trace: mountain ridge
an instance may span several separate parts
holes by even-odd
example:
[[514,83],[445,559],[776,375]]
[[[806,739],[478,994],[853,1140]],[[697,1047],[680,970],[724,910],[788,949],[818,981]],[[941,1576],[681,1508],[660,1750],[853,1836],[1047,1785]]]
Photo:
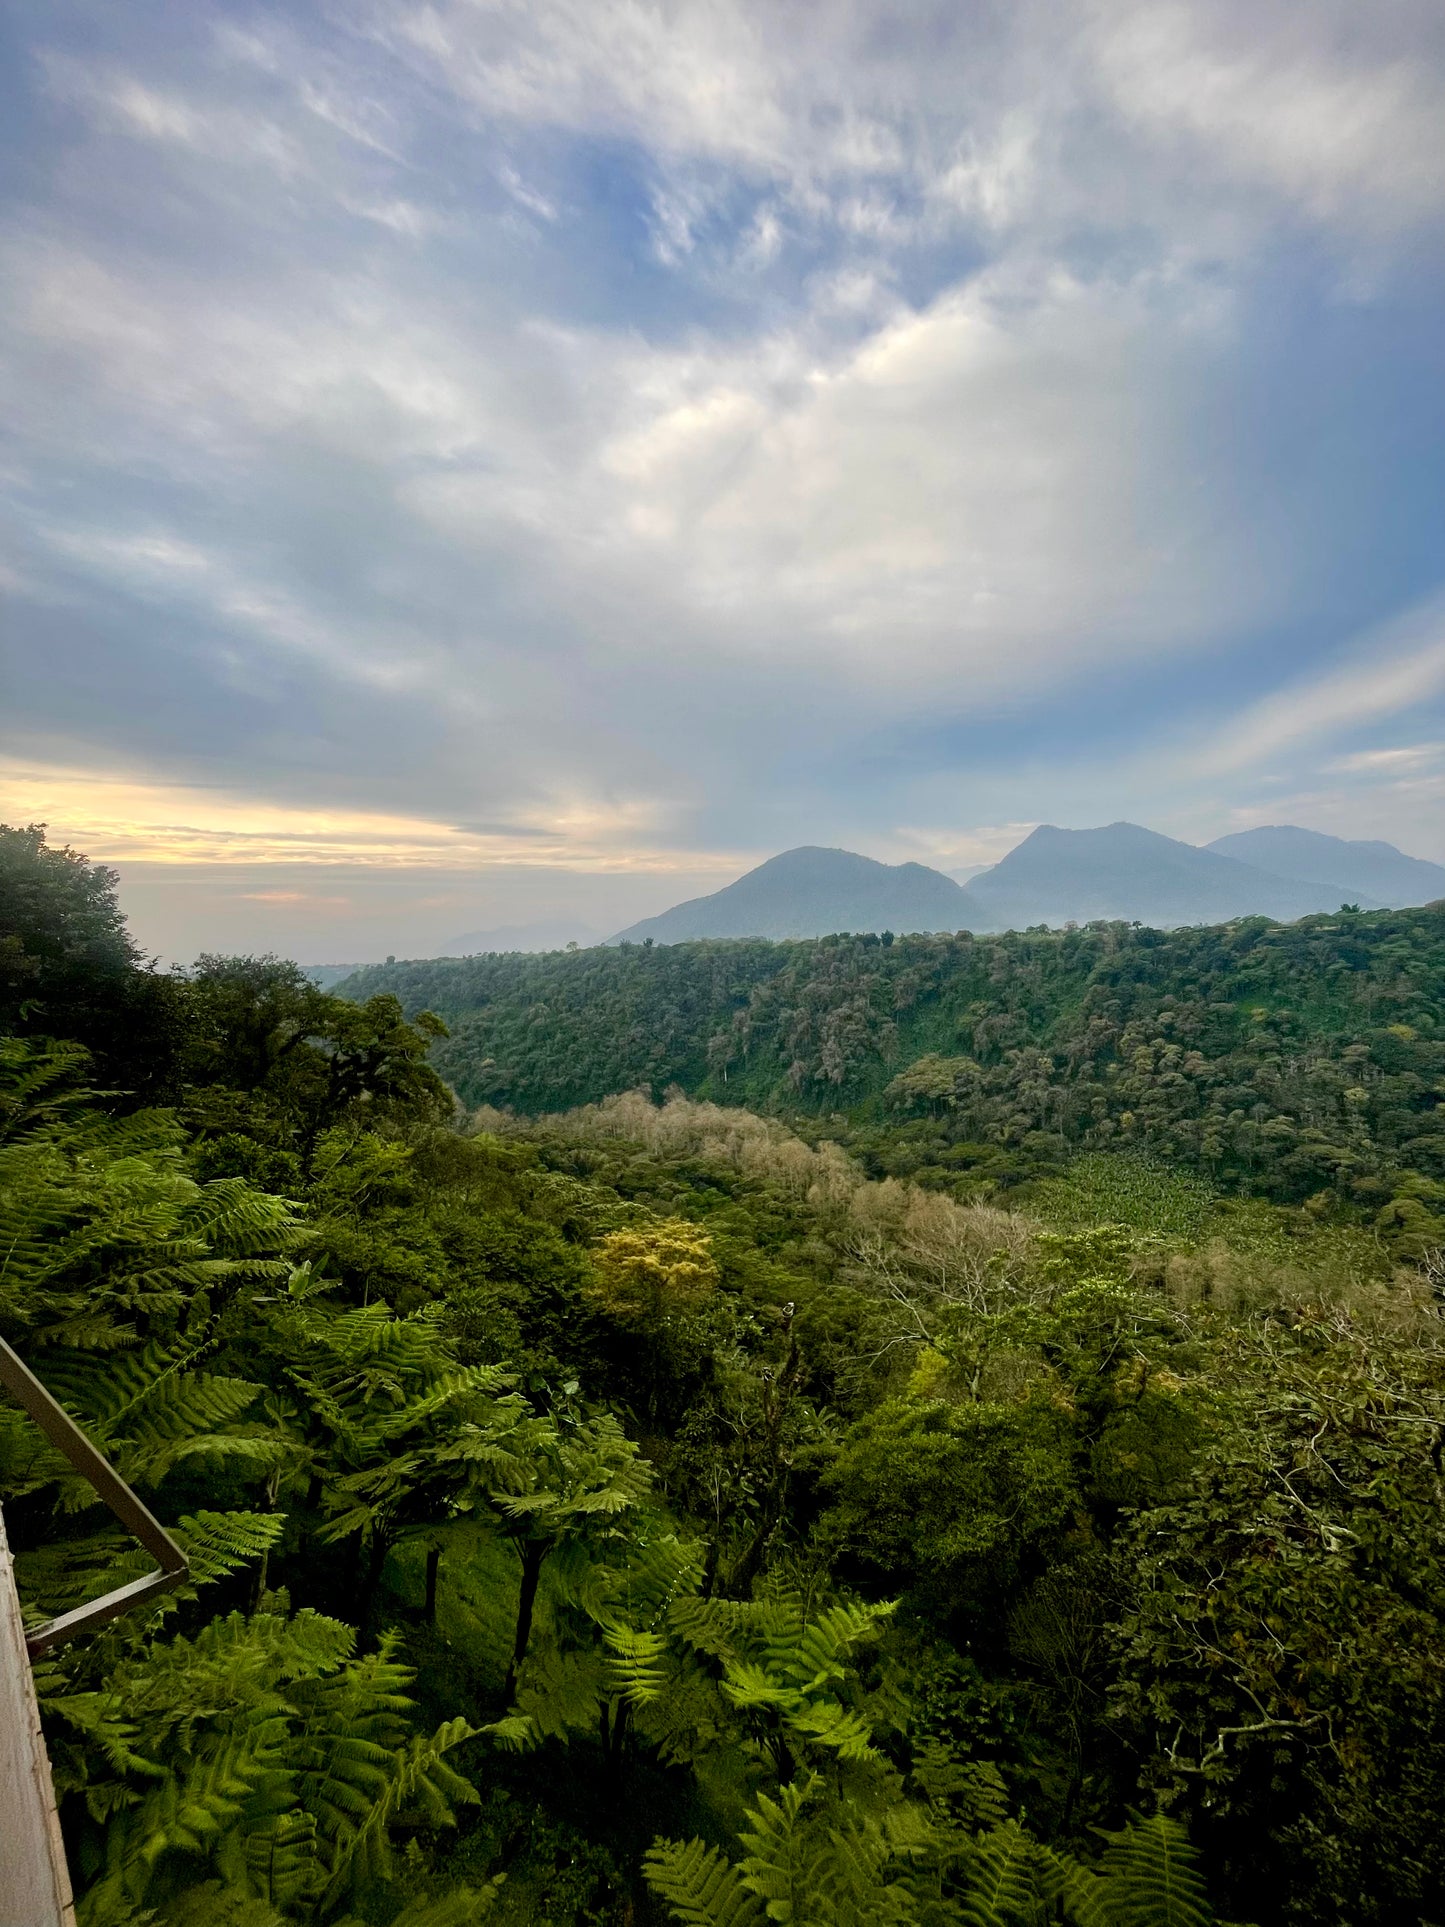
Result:
[[1327,867],[1330,881],[1346,886],[1365,888],[1388,907],[1405,907],[1445,896],[1445,866],[1407,855],[1386,842],[1344,839],[1291,825],[1272,825],[1219,837],[1204,848],[1304,879],[1321,877]]
[[977,910],[964,887],[941,872],[914,862],[892,865],[840,849],[807,845],[779,853],[715,893],[688,901],[630,926],[606,941],[611,945],[627,942],[678,942],[707,937],[807,938],[846,930],[865,933],[967,929]]
[[[980,933],[1098,921],[1136,922],[1162,928],[1221,923],[1257,914],[1288,922],[1353,903],[1362,909],[1405,907],[1445,895],[1445,869],[1381,843],[1357,843],[1290,826],[1238,833],[1199,847],[1124,820],[1080,831],[1041,824],[999,862],[963,882],[919,863],[888,864],[840,849],[808,845],[781,852],[712,895],[688,900],[620,931],[606,941],[672,943],[708,938],[803,939],[827,934],[969,930]],[[1284,859],[1293,866],[1247,859],[1248,852]]]
[[1290,921],[1309,914],[1333,910],[1355,896],[1364,908],[1385,907],[1382,897],[1365,898],[1342,883],[1279,874],[1223,853],[1192,845],[1132,823],[1121,821],[1078,831],[1042,824],[969,888],[990,919],[984,928],[996,930],[1065,922],[1126,921],[1165,927],[1226,922],[1241,916],[1264,914]]

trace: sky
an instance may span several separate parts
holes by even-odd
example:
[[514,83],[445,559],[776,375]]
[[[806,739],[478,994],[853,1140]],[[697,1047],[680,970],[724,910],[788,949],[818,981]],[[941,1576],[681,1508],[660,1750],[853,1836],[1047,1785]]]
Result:
[[117,869],[136,935],[162,957],[275,949],[311,962],[429,954],[460,932],[538,922],[604,934],[804,842],[961,870],[995,860],[1041,821],[1077,828],[1125,818],[1192,840],[1283,821],[1445,856],[1445,13],[1430,0],[517,0],[287,0],[281,5],[5,0],[0,17],[0,820],[33,821]]

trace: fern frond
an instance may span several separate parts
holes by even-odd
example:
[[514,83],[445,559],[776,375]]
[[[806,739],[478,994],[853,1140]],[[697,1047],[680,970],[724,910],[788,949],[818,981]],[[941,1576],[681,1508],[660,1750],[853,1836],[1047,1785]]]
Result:
[[720,1689],[730,1703],[740,1710],[760,1710],[793,1711],[801,1706],[801,1699],[796,1689],[780,1683],[762,1666],[750,1661],[727,1662]]
[[741,1874],[718,1849],[695,1839],[689,1842],[657,1841],[644,1853],[643,1874],[649,1886],[659,1895],[683,1927],[753,1927],[767,1918],[763,1900],[744,1885]]
[[655,1747],[664,1760],[677,1764],[693,1763],[717,1744],[730,1728],[728,1714],[714,1681],[692,1660],[675,1665],[662,1697],[634,1708],[635,1727],[639,1735]]
[[1109,1845],[1103,1857],[1102,1871],[1108,1905],[1119,1927],[1208,1927],[1212,1919],[1197,1855],[1182,1824],[1160,1812],[1148,1818],[1135,1818],[1125,1830],[1108,1835]]
[[736,1652],[735,1617],[730,1608],[736,1603],[683,1594],[673,1598],[665,1609],[668,1627],[696,1652],[710,1658],[725,1659]]
[[761,1794],[749,1815],[751,1826],[739,1837],[747,1851],[739,1866],[745,1886],[764,1901],[767,1918],[802,1923],[815,1914],[825,1883],[833,1843],[815,1835],[804,1823],[804,1810],[818,1787],[816,1776],[780,1788],[777,1800]]
[[345,1831],[336,1842],[325,1900],[330,1903],[363,1876],[383,1877],[389,1866],[388,1828],[405,1811],[416,1810],[434,1826],[454,1824],[453,1805],[462,1802],[475,1803],[479,1798],[474,1787],[447,1764],[444,1754],[477,1732],[464,1719],[447,1721],[430,1737],[415,1736],[393,1754],[388,1780],[362,1820]]
[[498,1897],[506,1875],[497,1875],[482,1888],[457,1887],[438,1897],[423,1897],[413,1901],[392,1921],[391,1927],[471,1927],[486,1919]]
[[836,1702],[819,1701],[805,1705],[785,1714],[788,1727],[798,1734],[829,1748],[842,1759],[854,1761],[876,1760],[881,1757],[872,1744],[872,1728],[867,1719],[859,1712],[846,1709]]
[[966,1860],[968,1887],[959,1899],[959,1914],[966,1927],[1021,1927],[1038,1919],[1039,1910],[1033,1863],[1037,1849],[1020,1827],[1010,1821],[978,1841]]
[[519,1752],[533,1750],[542,1740],[541,1728],[531,1715],[523,1713],[512,1713],[483,1726],[478,1732],[492,1737],[505,1749]]
[[663,1635],[614,1626],[604,1632],[604,1643],[608,1652],[605,1674],[609,1695],[639,1706],[661,1699],[668,1688],[669,1672],[666,1663],[667,1643]]
[[323,1879],[317,1852],[317,1828],[314,1816],[303,1811],[279,1814],[273,1823],[248,1834],[244,1841],[244,1864],[247,1883],[275,1907],[288,1909],[317,1893]]
[[924,1742],[916,1751],[912,1771],[913,1780],[930,1801],[949,1810],[952,1817],[971,1831],[997,1828],[1007,1819],[1008,1793],[999,1770],[989,1763],[958,1759],[943,1741]]

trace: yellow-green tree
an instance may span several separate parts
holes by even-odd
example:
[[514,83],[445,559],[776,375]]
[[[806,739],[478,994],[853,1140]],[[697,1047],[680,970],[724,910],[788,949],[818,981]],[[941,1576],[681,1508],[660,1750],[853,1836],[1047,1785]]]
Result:
[[642,1327],[659,1327],[675,1313],[700,1306],[717,1287],[719,1275],[708,1232],[692,1222],[675,1219],[613,1231],[594,1247],[595,1294],[605,1312],[616,1319]]

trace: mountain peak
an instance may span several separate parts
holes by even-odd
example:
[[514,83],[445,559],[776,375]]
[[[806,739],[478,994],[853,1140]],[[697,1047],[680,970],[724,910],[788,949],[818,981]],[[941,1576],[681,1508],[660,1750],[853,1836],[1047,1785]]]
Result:
[[609,940],[669,943],[706,938],[800,938],[843,932],[985,931],[1112,919],[1161,926],[1219,923],[1254,914],[1289,920],[1355,903],[1364,908],[1426,903],[1445,896],[1445,869],[1378,843],[1353,843],[1289,825],[1243,832],[1202,849],[1125,819],[1081,830],[1041,823],[995,866],[963,884],[917,861],[891,865],[842,848],[804,845],[780,852],[721,890],[644,920]]
[[803,938],[845,931],[867,932],[957,929],[969,927],[976,913],[967,893],[955,880],[914,861],[893,866],[845,849],[801,845],[775,855],[717,893],[682,904],[619,933],[611,942],[652,940],[663,944],[705,938]]
[[1284,874],[1338,887],[1342,900],[1375,902],[1395,907],[1421,904],[1445,894],[1445,867],[1405,854],[1386,842],[1350,840],[1292,825],[1272,825],[1227,835],[1208,845],[1208,850]]
[[970,891],[988,916],[981,929],[1019,928],[1070,921],[1118,920],[1166,926],[1227,921],[1243,915],[1264,914],[1288,919],[1337,908],[1352,892],[1335,883],[1265,868],[1214,849],[1201,849],[1129,821],[1076,831],[1043,825],[989,872],[970,883]]

